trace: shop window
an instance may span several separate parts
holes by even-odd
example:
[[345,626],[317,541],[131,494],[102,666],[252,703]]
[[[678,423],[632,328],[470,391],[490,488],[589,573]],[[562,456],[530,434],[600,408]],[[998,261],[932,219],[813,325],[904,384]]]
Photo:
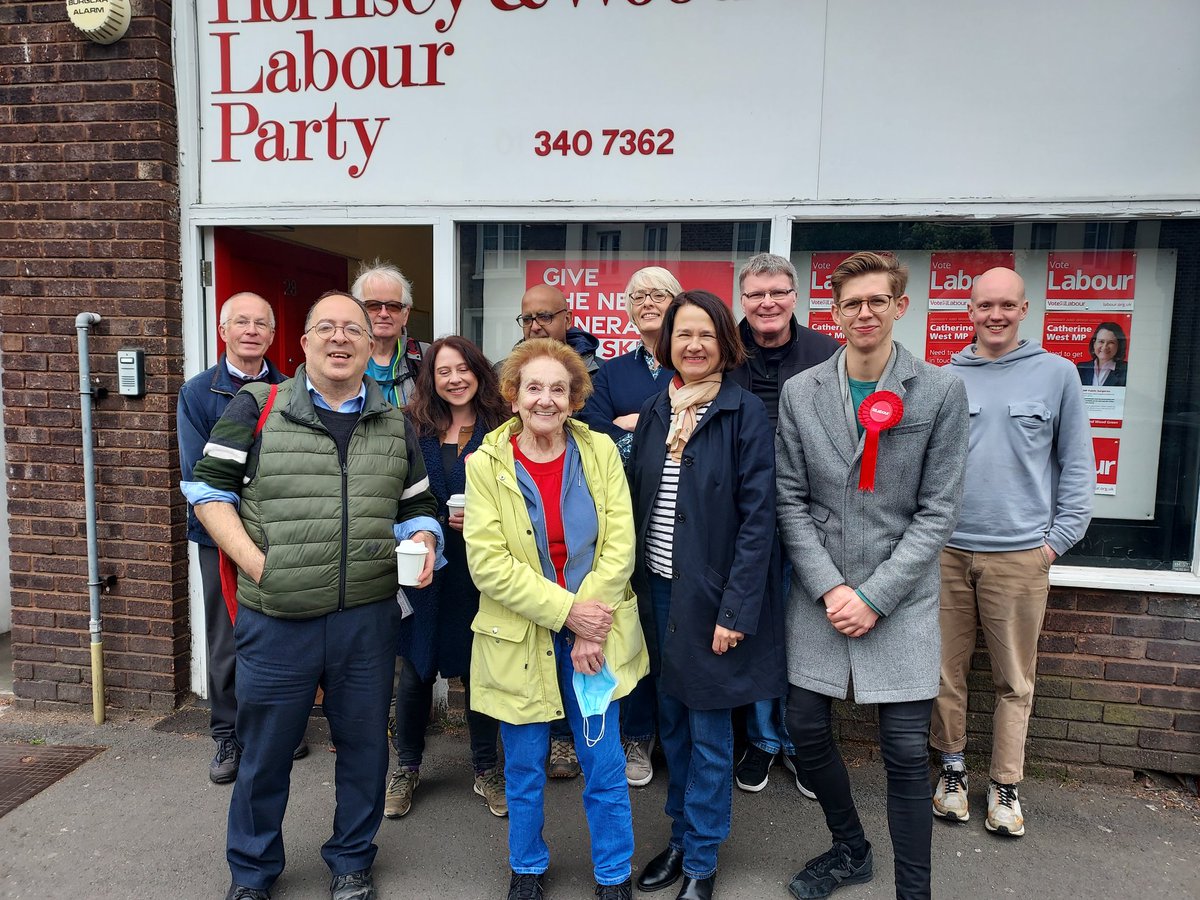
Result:
[[795,223],[792,236],[792,260],[801,276],[797,315],[817,329],[830,330],[828,275],[844,255],[859,249],[890,250],[909,266],[910,313],[897,323],[895,337],[915,354],[940,365],[973,339],[965,308],[972,277],[991,265],[1011,265],[1024,276],[1030,307],[1021,335],[1079,364],[1088,362],[1091,335],[1105,324],[1116,325],[1126,339],[1126,384],[1118,387],[1083,387],[1091,419],[1098,480],[1094,519],[1084,539],[1063,560],[1071,565],[1191,571],[1200,455],[1200,379],[1194,377],[1200,339],[1200,312],[1193,300],[1200,292],[1200,222],[1191,220],[1005,223],[1000,224],[905,222],[873,223]]
[[[515,321],[523,291],[534,284],[546,282],[562,289],[574,309],[574,324],[599,338],[601,357],[610,358],[633,348],[638,342],[638,333],[628,320],[623,293],[631,273],[649,264],[671,269],[684,288],[709,289],[735,307],[737,269],[756,252],[767,248],[770,238],[770,222],[689,222],[665,223],[495,223],[461,224],[458,231],[461,293],[460,332],[480,345],[493,361],[503,358],[522,334]],[[512,236],[514,243],[506,246],[492,235]]]

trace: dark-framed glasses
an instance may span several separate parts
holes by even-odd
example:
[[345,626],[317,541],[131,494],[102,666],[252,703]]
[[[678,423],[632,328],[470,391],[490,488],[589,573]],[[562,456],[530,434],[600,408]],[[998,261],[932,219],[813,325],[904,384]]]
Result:
[[553,322],[557,316],[570,311],[568,307],[555,312],[540,312],[533,314],[520,314],[514,320],[524,328],[529,328],[535,320],[542,325],[547,325]]
[[782,289],[764,290],[749,292],[743,292],[742,296],[747,300],[757,303],[769,299],[773,301],[780,301],[795,293],[795,288]]
[[841,314],[851,316],[859,314],[865,302],[873,313],[881,313],[888,309],[894,299],[894,295],[880,294],[864,298],[854,298],[843,301],[835,305]]
[[649,290],[638,290],[628,293],[626,296],[633,306],[642,306],[649,300],[657,304],[665,303],[674,299],[674,295],[667,291],[659,289]]
[[362,326],[355,323],[350,323],[343,325],[337,325],[328,321],[322,321],[307,329],[323,340],[331,339],[337,331],[341,330],[345,338],[351,341],[359,341],[366,333],[366,329]]

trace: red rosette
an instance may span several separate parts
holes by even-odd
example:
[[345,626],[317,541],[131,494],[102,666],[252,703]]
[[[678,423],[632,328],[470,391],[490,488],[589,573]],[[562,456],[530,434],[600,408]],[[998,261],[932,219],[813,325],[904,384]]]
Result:
[[890,391],[876,391],[865,398],[858,408],[858,420],[865,429],[866,437],[860,468],[859,490],[873,492],[875,488],[875,476],[877,465],[879,436],[882,431],[892,428],[901,421],[904,409],[902,400],[898,395]]

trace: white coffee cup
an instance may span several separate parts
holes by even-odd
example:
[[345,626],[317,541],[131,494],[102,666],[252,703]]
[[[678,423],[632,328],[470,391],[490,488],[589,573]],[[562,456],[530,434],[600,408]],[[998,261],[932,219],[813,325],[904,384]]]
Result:
[[396,548],[397,568],[399,584],[409,586],[416,586],[426,558],[427,548],[423,542],[405,539]]
[[447,501],[447,508],[451,513],[465,509],[466,495],[462,493],[451,494]]

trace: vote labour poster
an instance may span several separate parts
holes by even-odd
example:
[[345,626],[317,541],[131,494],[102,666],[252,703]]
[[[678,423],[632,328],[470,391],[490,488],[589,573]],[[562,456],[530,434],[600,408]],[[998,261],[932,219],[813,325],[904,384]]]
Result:
[[847,342],[841,327],[834,322],[829,308],[822,309],[810,309],[808,327],[815,332],[826,335],[833,338],[843,345]]
[[1117,491],[1118,463],[1120,444],[1120,438],[1105,438],[1093,437],[1093,446],[1096,465],[1096,482],[1095,495],[1115,496]]
[[[835,251],[831,252],[813,252],[811,258],[809,284],[809,311],[818,310],[827,311],[831,309],[833,295],[831,281],[831,275],[838,265],[855,251]],[[830,333],[823,326],[819,329],[814,325],[809,325],[815,329]],[[842,339],[840,329],[836,329],[838,333],[832,336]],[[829,317],[825,316],[824,321],[829,323]]]
[[1136,251],[1077,251],[1048,253],[1046,273],[1046,307],[1043,347],[1075,363],[1083,387],[1085,403],[1094,428],[1120,428],[1123,422],[1136,284]]
[[[1015,254],[1010,251],[949,251],[931,253],[929,273],[929,311],[965,311],[976,278],[991,268],[1002,266],[1015,269]],[[931,343],[933,333],[931,329],[930,334]]]
[[930,312],[927,317],[927,327],[925,357],[926,361],[937,366],[949,365],[952,356],[963,349],[974,340],[974,328],[964,309],[956,312]]
[[599,355],[604,359],[610,359],[634,349],[640,342],[640,337],[627,312],[624,291],[633,273],[647,265],[660,265],[672,272],[685,290],[707,290],[722,298],[728,305],[734,279],[734,268],[732,262],[698,261],[673,261],[665,263],[647,260],[594,261],[531,259],[526,261],[526,288],[543,283],[560,288],[574,312],[573,324],[600,339]]

